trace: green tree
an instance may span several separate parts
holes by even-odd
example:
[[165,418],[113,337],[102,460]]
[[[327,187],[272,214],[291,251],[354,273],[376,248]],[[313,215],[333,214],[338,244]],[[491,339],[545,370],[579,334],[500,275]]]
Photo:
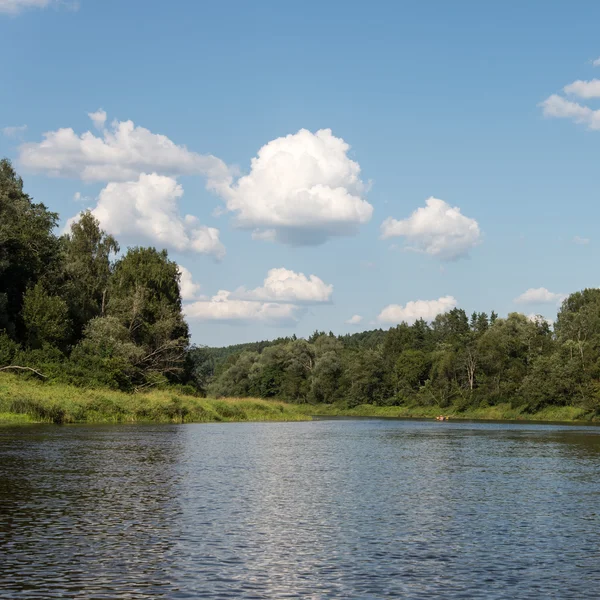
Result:
[[125,390],[132,390],[146,383],[142,360],[145,353],[145,349],[131,342],[130,332],[116,317],[95,317],[85,327],[83,339],[74,349],[71,355],[70,368],[70,375],[76,383],[87,385],[98,385]]
[[179,285],[180,275],[177,264],[169,259],[166,250],[160,252],[152,248],[131,248],[116,264],[109,282],[109,298],[106,309],[106,315],[114,317],[128,330],[131,342],[145,350],[145,354],[140,360],[139,366],[148,378],[162,377],[172,379],[184,373],[185,352],[189,344],[189,331],[182,313],[182,304]]
[[72,313],[77,336],[79,336],[86,323],[97,316],[104,316],[107,302],[108,285],[112,271],[111,256],[119,252],[119,246],[115,239],[100,228],[99,222],[89,210],[80,214],[79,219],[71,225],[70,232],[64,239],[65,255],[66,294]]
[[350,407],[362,404],[374,404],[383,405],[388,403],[392,397],[392,388],[388,371],[382,353],[377,350],[369,349],[353,355],[348,364],[350,384],[347,402]]
[[345,391],[345,381],[342,361],[338,352],[331,350],[319,355],[316,361],[315,366],[311,374],[309,400],[314,403],[332,403],[342,399]]
[[25,327],[27,344],[32,348],[41,348],[45,343],[54,346],[62,346],[67,338],[69,331],[68,306],[62,298],[48,294],[41,283],[37,284],[25,292],[23,303],[23,320]]
[[16,173],[8,160],[4,159],[0,161],[0,328],[5,329],[16,341],[24,341],[26,336],[25,327],[22,318],[23,298],[26,290],[41,280],[49,290],[55,282],[51,279],[59,268],[61,259],[60,244],[53,231],[58,221],[58,214],[49,211],[43,204],[33,203],[31,199],[23,190],[23,181]]
[[418,391],[428,378],[430,364],[427,354],[421,350],[406,349],[400,354],[395,364],[394,371],[397,383],[397,388],[399,392],[405,395]]

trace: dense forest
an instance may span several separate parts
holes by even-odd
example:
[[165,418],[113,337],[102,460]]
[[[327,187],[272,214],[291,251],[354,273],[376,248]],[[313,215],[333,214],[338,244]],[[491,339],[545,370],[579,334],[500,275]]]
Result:
[[226,396],[274,398],[297,403],[335,403],[349,408],[363,404],[430,406],[466,408],[509,402],[532,412],[551,405],[575,405],[600,414],[600,289],[588,289],[572,294],[562,303],[553,328],[543,318],[531,319],[517,312],[500,319],[494,312],[466,314],[461,308],[437,316],[432,322],[401,323],[387,331],[379,329],[350,335],[316,332],[306,340],[293,337],[220,348],[192,347],[183,315],[177,264],[170,260],[165,250],[135,247],[122,252],[116,239],[102,231],[91,212],[83,212],[66,235],[56,235],[58,215],[30,198],[9,161],[0,162],[0,370],[24,371],[48,379],[89,387],[104,387],[136,392],[152,387],[177,386],[192,393]]

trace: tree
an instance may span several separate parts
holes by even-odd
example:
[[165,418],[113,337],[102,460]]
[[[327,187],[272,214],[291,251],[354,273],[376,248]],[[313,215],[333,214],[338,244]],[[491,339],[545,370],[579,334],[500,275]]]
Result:
[[205,395],[210,381],[215,372],[215,362],[213,356],[208,348],[201,346],[193,346],[186,352],[185,359],[185,369],[184,381],[193,385],[200,393]]
[[310,382],[310,389],[309,398],[311,402],[318,403],[332,403],[343,398],[345,388],[344,373],[342,361],[338,352],[331,350],[325,352],[318,357],[311,375]]
[[406,395],[407,393],[416,392],[423,385],[427,378],[429,370],[429,361],[426,353],[421,350],[406,349],[400,354],[395,364],[394,371],[396,377],[398,390]]
[[111,256],[119,252],[119,246],[115,239],[102,230],[98,221],[90,211],[80,213],[79,219],[71,225],[70,234],[65,236],[64,241],[65,253],[66,293],[75,325],[76,333],[78,338],[86,323],[97,316],[104,316],[106,310],[108,287],[112,269]]
[[115,317],[129,332],[130,340],[136,345],[144,348],[145,352],[138,365],[148,376],[164,376],[170,379],[182,374],[184,369],[185,351],[189,343],[189,331],[182,313],[182,304],[179,285],[180,275],[177,264],[169,260],[166,250],[160,252],[152,248],[131,248],[116,264],[109,281],[109,298],[106,309],[107,316]]
[[72,352],[70,374],[76,383],[101,385],[124,390],[132,390],[139,386],[143,386],[147,382],[143,370],[139,368],[146,350],[131,341],[130,332],[116,317],[95,317],[86,325],[83,338]]
[[35,204],[23,190],[23,180],[16,174],[9,160],[3,159],[0,163],[0,328],[4,329],[17,341],[24,341],[26,334],[22,317],[23,299],[26,290],[41,280],[49,290],[53,285],[52,277],[59,268],[61,257],[59,239],[52,233],[58,222],[58,214],[48,211],[43,204]]
[[350,373],[350,387],[348,391],[348,403],[350,407],[362,404],[385,404],[392,397],[392,389],[382,352],[370,349],[356,354],[352,357],[348,366]]
[[64,343],[68,335],[69,329],[68,308],[66,303],[62,298],[48,294],[41,283],[37,283],[34,287],[28,289],[24,296],[23,303],[23,320],[26,332],[26,340],[29,347],[34,348],[40,348],[45,344],[60,346]]

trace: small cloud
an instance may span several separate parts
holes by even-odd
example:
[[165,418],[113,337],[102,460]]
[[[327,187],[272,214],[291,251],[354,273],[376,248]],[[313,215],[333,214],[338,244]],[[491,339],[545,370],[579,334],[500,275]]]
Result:
[[69,10],[77,10],[80,4],[75,0],[0,0],[0,13],[16,15],[27,9],[36,8],[45,8],[51,6],[57,7],[61,6]]
[[383,240],[393,237],[404,237],[407,243],[406,249],[422,252],[446,261],[452,261],[467,256],[472,248],[480,244],[482,240],[481,232],[477,221],[462,214],[460,208],[451,206],[441,199],[431,197],[426,200],[426,206],[417,209],[407,219],[399,220],[390,217],[381,224],[381,236]]
[[258,301],[237,300],[231,298],[231,292],[221,289],[217,294],[208,299],[203,299],[184,305],[184,313],[189,320],[201,322],[218,322],[241,325],[245,324],[260,323],[272,326],[290,327],[295,325],[307,310],[294,304],[267,303]]
[[27,125],[22,125],[18,126],[9,126],[2,128],[2,132],[5,137],[11,138],[22,139],[23,135],[27,129]]
[[93,123],[96,128],[102,131],[104,128],[107,117],[107,113],[102,109],[96,111],[88,114],[89,118],[91,119]]
[[411,324],[420,319],[431,321],[439,314],[445,313],[456,307],[457,303],[456,299],[451,296],[445,296],[435,300],[424,300],[410,301],[404,306],[396,304],[392,304],[385,307],[378,316],[377,319],[380,323],[397,323],[406,322]]
[[312,274],[307,277],[304,273],[299,273],[283,268],[272,268],[268,273],[261,287],[249,290],[242,286],[231,295],[231,299],[249,300],[267,302],[306,304],[330,303],[334,285],[327,284],[317,276]]
[[358,325],[362,322],[363,318],[362,316],[355,314],[350,318],[345,321],[346,324],[354,325]]
[[563,87],[564,94],[577,96],[585,99],[596,98],[600,96],[600,80],[596,79],[590,80],[577,80]]
[[581,237],[576,235],[575,237],[574,235],[573,241],[575,244],[582,245],[587,245],[590,243],[590,239],[588,238]]
[[376,265],[375,262],[365,260],[361,260],[360,263],[360,267],[366,269],[371,269],[375,268]]
[[560,293],[554,293],[543,287],[538,288],[531,288],[527,290],[521,295],[514,299],[514,302],[518,304],[541,304],[560,303],[567,295]]
[[592,61],[592,65],[595,67],[600,66],[600,57]]

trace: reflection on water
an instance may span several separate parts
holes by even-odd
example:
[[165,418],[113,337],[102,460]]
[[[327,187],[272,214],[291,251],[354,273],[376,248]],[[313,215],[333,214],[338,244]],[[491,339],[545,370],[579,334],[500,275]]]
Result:
[[226,424],[168,426],[136,426],[0,428],[0,598],[370,598],[597,598],[600,574],[600,428],[393,421],[320,421],[308,423]]

